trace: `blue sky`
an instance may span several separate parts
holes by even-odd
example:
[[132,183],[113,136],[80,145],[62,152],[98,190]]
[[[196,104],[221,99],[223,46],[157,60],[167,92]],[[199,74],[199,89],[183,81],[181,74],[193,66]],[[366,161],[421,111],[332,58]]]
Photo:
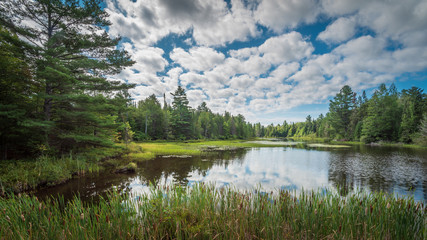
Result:
[[399,90],[415,86],[427,89],[427,0],[417,0],[279,0],[160,0],[156,1],[146,0],[107,0],[105,9],[109,13],[112,24],[108,29],[110,35],[124,37],[120,47],[128,51],[137,63],[111,78],[138,84],[130,93],[135,100],[141,100],[154,93],[162,103],[163,92],[167,97],[167,101],[171,102],[171,93],[180,85],[185,88],[191,105],[195,108],[204,101],[215,112],[229,111],[233,114],[243,114],[248,121],[264,124],[303,121],[308,114],[315,117],[328,111],[328,102],[344,85],[348,85],[359,94],[365,89],[369,96],[380,84],[395,84]]

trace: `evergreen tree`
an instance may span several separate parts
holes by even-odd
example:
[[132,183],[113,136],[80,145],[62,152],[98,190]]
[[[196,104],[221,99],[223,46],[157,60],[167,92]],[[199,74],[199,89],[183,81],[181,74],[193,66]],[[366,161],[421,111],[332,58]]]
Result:
[[365,142],[374,142],[382,140],[387,141],[394,141],[398,140],[398,135],[401,112],[398,103],[398,94],[394,85],[391,85],[388,91],[384,83],[382,84],[372,97],[368,102],[367,113],[367,117],[363,120],[362,135],[361,140]]
[[15,35],[11,33],[0,25],[0,143],[1,159],[21,157],[19,156],[37,152],[38,145],[40,144],[40,140],[43,135],[42,129],[48,126],[44,121],[37,116],[37,104],[40,99],[35,95],[40,89],[33,80],[33,73],[29,64],[28,64],[31,47],[26,43],[22,41]]
[[172,109],[170,122],[172,129],[172,133],[176,139],[187,139],[191,138],[191,130],[192,114],[190,110],[189,103],[184,89],[180,85],[177,89],[172,95],[173,96]]
[[402,92],[400,101],[402,106],[402,119],[400,127],[400,137],[401,141],[408,143],[412,141],[413,134],[417,132],[422,118],[424,103],[423,94],[423,90],[417,87],[413,87],[408,90],[404,89]]
[[352,111],[354,107],[354,101],[355,95],[352,90],[348,85],[345,85],[340,91],[334,98],[333,100],[330,100],[329,111],[329,120],[331,125],[335,130],[338,135],[336,137],[349,139],[351,135],[350,128],[350,119]]
[[105,76],[117,73],[124,67],[133,63],[124,51],[117,50],[116,47],[120,39],[111,39],[104,29],[110,24],[107,19],[108,15],[101,6],[102,0],[7,0],[0,5],[1,15],[0,20],[3,25],[32,44],[34,51],[35,82],[44,88],[39,97],[43,99],[42,108],[44,119],[51,127],[45,129],[47,144],[59,151],[66,151],[74,147],[105,145],[111,142],[112,131],[116,129],[115,120],[111,115],[116,107],[112,98],[117,91],[128,89],[133,86],[123,84],[118,81],[108,81]]

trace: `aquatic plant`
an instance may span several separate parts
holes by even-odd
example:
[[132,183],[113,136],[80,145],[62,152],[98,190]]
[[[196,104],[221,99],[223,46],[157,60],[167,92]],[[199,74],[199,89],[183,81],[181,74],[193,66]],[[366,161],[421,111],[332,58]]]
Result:
[[176,239],[248,239],[252,238],[275,239],[303,238],[314,239],[423,239],[426,235],[426,208],[423,203],[415,202],[413,198],[396,198],[385,193],[352,193],[344,197],[330,191],[305,192],[295,195],[295,192],[283,191],[267,193],[259,191],[240,192],[231,187],[217,189],[213,185],[196,184],[191,187],[173,186],[152,186],[150,193],[137,196],[121,195],[114,191],[96,203],[84,203],[77,197],[67,203],[60,199],[50,199],[44,202],[30,196],[12,196],[8,198],[0,199],[0,210],[3,214],[0,218],[0,238],[9,239],[47,239]]

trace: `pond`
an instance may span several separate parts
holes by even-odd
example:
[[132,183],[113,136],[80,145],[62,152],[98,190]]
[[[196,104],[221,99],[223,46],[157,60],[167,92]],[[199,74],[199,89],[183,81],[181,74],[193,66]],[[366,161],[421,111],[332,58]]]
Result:
[[264,147],[224,151],[205,156],[185,158],[161,157],[140,163],[136,172],[132,174],[116,174],[108,172],[76,178],[62,185],[40,190],[34,194],[40,197],[59,194],[63,195],[67,199],[78,193],[83,199],[93,199],[114,187],[121,191],[127,190],[133,193],[141,193],[147,191],[149,182],[157,184],[172,184],[191,185],[197,182],[209,182],[219,187],[230,185],[240,190],[258,188],[264,191],[274,191],[280,189],[286,189],[298,192],[302,190],[315,190],[325,187],[336,190],[343,195],[351,191],[363,189],[369,191],[382,191],[392,193],[401,196],[412,196],[418,201],[427,201],[427,150],[406,148],[361,145],[344,147],[333,147],[329,145],[298,143],[285,144],[281,147]]

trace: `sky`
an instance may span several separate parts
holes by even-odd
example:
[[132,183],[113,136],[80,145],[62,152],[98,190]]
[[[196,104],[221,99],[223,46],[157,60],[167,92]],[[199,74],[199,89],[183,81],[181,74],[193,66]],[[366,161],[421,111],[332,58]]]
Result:
[[180,84],[185,89],[191,106],[195,108],[203,102],[214,112],[223,113],[227,111],[234,115],[242,114],[249,123],[280,124],[285,120],[289,122],[305,121],[307,115],[317,118],[320,114],[328,111],[329,100],[333,98],[344,85],[348,85],[359,95],[365,90],[369,96],[382,82],[388,86],[394,82],[399,91],[414,86],[427,90],[427,0],[242,0],[133,0],[107,0],[105,7],[112,25],[107,30],[112,37],[122,36],[119,47],[128,51],[136,63],[112,78],[138,85],[129,91],[136,102],[154,93],[162,104],[164,92],[168,103],[172,101],[172,94]]

